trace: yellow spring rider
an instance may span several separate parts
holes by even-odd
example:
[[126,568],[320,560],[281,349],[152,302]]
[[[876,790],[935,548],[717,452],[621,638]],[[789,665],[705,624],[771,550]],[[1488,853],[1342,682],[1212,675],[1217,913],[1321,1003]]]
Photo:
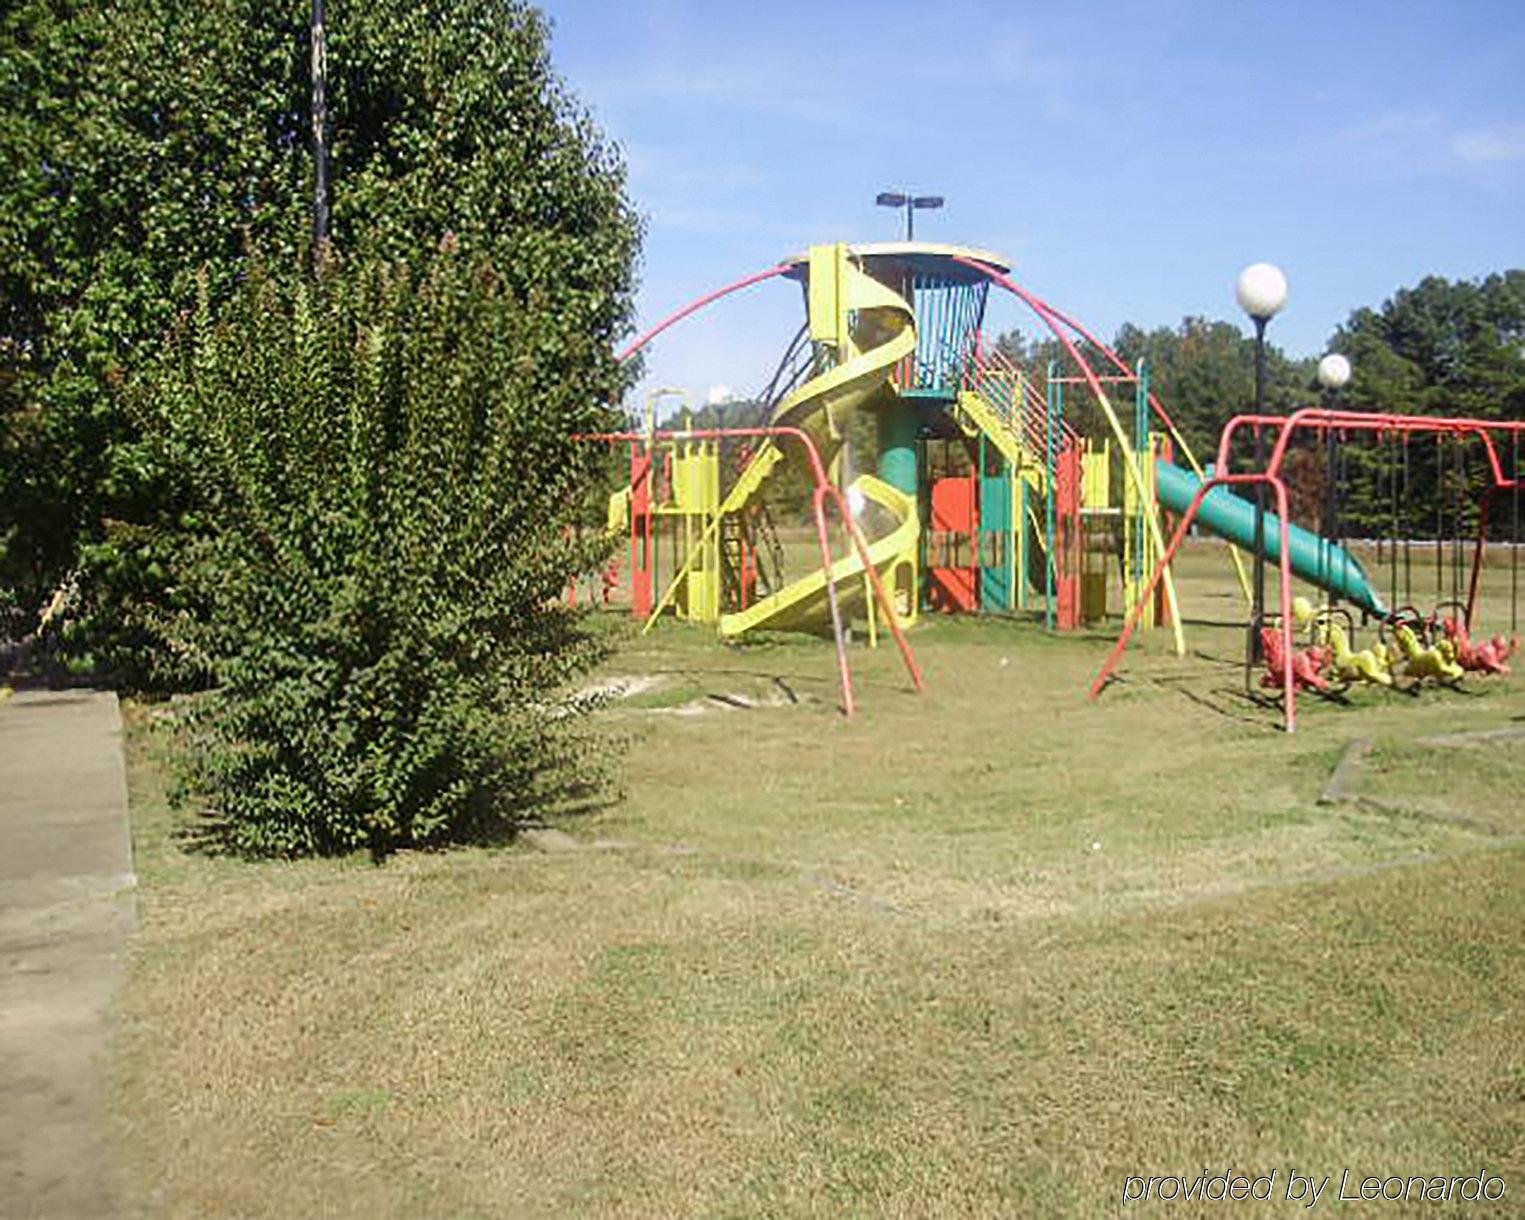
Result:
[[1456,657],[1454,644],[1447,640],[1427,647],[1407,623],[1394,624],[1394,644],[1357,650],[1352,649],[1346,629],[1339,621],[1336,612],[1326,605],[1316,608],[1304,597],[1297,597],[1293,603],[1294,618],[1299,628],[1310,630],[1314,643],[1329,650],[1330,676],[1346,682],[1362,682],[1389,687],[1394,684],[1396,665],[1403,663],[1403,676],[1417,680],[1427,678],[1454,681],[1464,676]]
[[1328,649],[1331,676],[1348,683],[1359,681],[1385,686],[1393,685],[1392,661],[1385,648],[1353,650],[1346,630],[1328,606],[1315,607],[1304,597],[1296,597],[1293,604],[1294,619],[1300,629],[1310,629],[1315,644]]
[[1418,679],[1429,677],[1450,681],[1460,680],[1464,675],[1464,670],[1456,659],[1456,647],[1453,641],[1443,640],[1432,646],[1423,646],[1413,630],[1407,623],[1398,623],[1393,630],[1396,643],[1406,661],[1405,675]]

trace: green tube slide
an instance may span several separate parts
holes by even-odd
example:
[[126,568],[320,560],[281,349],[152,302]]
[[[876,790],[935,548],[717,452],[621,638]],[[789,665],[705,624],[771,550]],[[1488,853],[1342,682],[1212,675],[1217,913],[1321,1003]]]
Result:
[[[1289,529],[1291,569],[1295,575],[1374,614],[1385,615],[1388,611],[1359,561],[1341,547],[1293,524]],[[1206,493],[1197,518],[1211,531],[1245,550],[1254,550],[1256,505],[1221,485]],[[1162,459],[1156,459],[1157,493],[1160,504],[1173,512],[1185,514],[1202,483],[1195,474]],[[1276,514],[1267,510],[1264,517],[1265,556],[1272,563],[1279,563],[1281,546],[1280,523]]]

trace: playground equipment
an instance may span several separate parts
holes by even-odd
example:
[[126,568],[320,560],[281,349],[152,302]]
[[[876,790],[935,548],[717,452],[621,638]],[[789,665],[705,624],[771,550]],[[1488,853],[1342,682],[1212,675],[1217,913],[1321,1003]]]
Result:
[[1315,609],[1306,598],[1298,597],[1293,602],[1294,619],[1298,626],[1311,632],[1315,645],[1329,649],[1329,665],[1333,678],[1345,684],[1363,682],[1381,686],[1391,686],[1393,682],[1391,658],[1383,646],[1355,651],[1350,644],[1350,632],[1353,626],[1348,612],[1328,605]]
[[1325,673],[1330,659],[1329,650],[1317,644],[1300,650],[1289,651],[1281,629],[1266,624],[1258,629],[1267,662],[1266,672],[1261,676],[1261,685],[1268,688],[1281,688],[1292,685],[1299,689],[1311,689],[1327,693],[1331,688]]
[[[1184,511],[1203,473],[1150,385],[1147,366],[1131,367],[1078,323],[1012,280],[1006,263],[988,252],[934,243],[824,244],[685,305],[633,342],[622,355],[631,356],[675,323],[731,293],[777,278],[802,286],[806,319],[762,399],[767,423],[807,431],[871,538],[865,557],[852,550],[804,575],[785,576],[769,495],[792,460],[773,439],[739,453],[722,436],[717,446],[680,427],[659,435],[652,407],[645,436],[631,440],[630,483],[611,500],[610,522],[630,535],[630,608],[648,629],[666,613],[714,625],[725,639],[760,630],[823,629],[830,599],[849,620],[861,610],[875,639],[880,617],[865,578],[869,566],[890,591],[897,626],[928,612],[1027,613],[1064,632],[1105,618],[1111,589],[1121,588],[1121,609],[1171,630],[1177,652],[1185,648],[1172,579],[1148,580],[1165,548],[1161,510]],[[991,285],[1009,292],[1035,312],[1069,357],[1042,370],[1022,369],[981,334]],[[1375,604],[1355,559],[1296,529],[1290,532],[1296,566]],[[1202,505],[1197,514],[1215,531],[1243,546],[1253,539],[1253,509],[1227,493]],[[855,413],[872,417],[877,469],[854,477],[846,441]],[[1086,416],[1105,421],[1104,435],[1082,435],[1071,398],[1085,393]],[[1093,367],[1081,345],[1111,362],[1107,372]],[[1133,411],[1113,405],[1126,394]]]
[[[1004,261],[978,249],[909,242],[821,245],[716,290],[674,312],[625,348],[627,359],[681,320],[729,295],[767,281],[788,280],[802,288],[805,319],[762,397],[755,429],[658,427],[655,399],[642,429],[602,437],[630,446],[630,481],[610,498],[609,526],[629,534],[629,606],[647,631],[667,614],[711,625],[728,640],[765,630],[830,630],[836,639],[846,707],[852,702],[844,641],[861,615],[871,642],[888,626],[920,681],[902,631],[927,612],[1027,614],[1062,632],[1105,619],[1111,590],[1119,587],[1127,625],[1091,690],[1100,693],[1138,627],[1168,626],[1177,655],[1186,650],[1170,564],[1195,524],[1228,541],[1242,591],[1251,596],[1241,551],[1281,570],[1280,614],[1253,603],[1248,639],[1273,661],[1267,688],[1280,690],[1288,731],[1295,727],[1297,690],[1336,691],[1358,681],[1386,687],[1401,653],[1403,676],[1448,678],[1464,655],[1484,668],[1504,658],[1440,637],[1438,608],[1406,642],[1357,649],[1345,604],[1386,624],[1398,605],[1398,540],[1404,537],[1405,590],[1411,567],[1397,472],[1392,475],[1391,597],[1339,538],[1334,466],[1325,482],[1330,501],[1319,533],[1292,524],[1282,466],[1294,436],[1313,432],[1334,460],[1346,435],[1372,433],[1393,447],[1392,460],[1375,468],[1407,471],[1409,439],[1428,433],[1459,463],[1461,441],[1482,440],[1492,476],[1477,513],[1479,528],[1468,598],[1460,603],[1462,504],[1453,508],[1452,594],[1470,631],[1489,507],[1497,489],[1518,486],[1518,425],[1305,409],[1287,417],[1239,415],[1222,432],[1215,465],[1204,471],[1152,388],[1147,365],[1131,366],[1080,323],[1013,280]],[[1021,367],[981,335],[992,285],[1031,309],[1066,356],[1040,370]],[[811,462],[820,565],[790,573],[777,520],[801,452]],[[1308,648],[1298,651],[1292,600],[1294,578],[1325,592],[1331,604],[1315,616]],[[1245,430],[1277,441],[1263,470],[1235,466],[1232,441]],[[829,499],[852,546],[832,550],[822,508]],[[1509,430],[1517,459],[1506,480],[1493,438]],[[874,454],[872,473],[855,473],[850,436]],[[1269,512],[1234,492],[1259,485],[1273,492]],[[1437,520],[1437,598],[1442,594],[1440,524]],[[1167,546],[1164,514],[1178,518]]]
[[1455,647],[1448,640],[1432,645],[1423,644],[1413,628],[1408,623],[1398,622],[1394,628],[1394,635],[1400,655],[1407,663],[1406,674],[1416,678],[1435,678],[1453,681],[1458,680],[1463,676],[1464,670],[1455,660]]
[[[1329,537],[1309,543],[1288,522],[1289,495],[1283,472],[1289,448],[1300,431],[1333,444],[1335,438],[1366,434],[1402,447],[1402,464],[1392,463],[1390,477],[1395,531],[1390,544],[1394,604],[1398,601],[1397,537],[1404,496],[1398,486],[1398,471],[1407,476],[1408,441],[1414,436],[1435,436],[1438,455],[1450,443],[1455,463],[1465,460],[1460,445],[1470,441],[1483,452],[1487,483],[1481,499],[1465,602],[1458,599],[1461,583],[1460,545],[1452,545],[1452,603],[1463,612],[1456,626],[1469,630],[1473,627],[1492,500],[1501,489],[1515,492],[1515,528],[1518,535],[1519,439],[1525,423],[1305,408],[1285,417],[1245,414],[1230,420],[1221,433],[1214,476],[1198,484],[1145,590],[1144,597],[1162,580],[1193,522],[1208,519],[1203,510],[1219,493],[1245,507],[1252,519],[1256,510],[1224,489],[1231,486],[1269,485],[1277,510],[1264,516],[1264,544],[1256,562],[1277,562],[1280,570],[1280,616],[1251,622],[1270,664],[1281,674],[1268,684],[1283,690],[1285,728],[1295,730],[1297,689],[1325,689],[1300,670],[1293,636],[1300,619],[1294,608],[1293,577],[1300,576],[1378,618],[1393,631],[1394,645],[1371,653],[1368,666],[1345,644],[1345,660],[1361,677],[1381,683],[1376,670],[1402,661],[1407,678],[1455,681],[1466,671],[1459,661],[1462,641],[1457,630],[1433,641],[1421,638],[1421,630],[1435,636],[1440,612],[1427,618],[1405,607],[1389,611],[1354,558]],[[1240,433],[1268,429],[1276,438],[1264,469],[1232,474],[1233,442]],[[1115,645],[1091,686],[1091,696],[1099,695],[1112,677],[1142,616],[1131,612]],[[1437,592],[1441,591],[1443,534],[1439,520],[1435,535]],[[1215,530],[1244,515],[1233,505],[1217,511]],[[1518,611],[1517,546],[1510,588],[1515,629]],[[1332,625],[1326,620],[1324,631],[1333,650],[1337,674],[1343,668]],[[1498,441],[1508,437],[1514,460],[1506,477]],[[1465,490],[1471,482],[1463,477],[1455,485]],[[1437,458],[1437,479],[1444,468],[1443,459]],[[1458,524],[1464,516],[1458,507],[1453,518]]]
[[[651,446],[658,443],[719,440],[728,437],[766,438],[769,445],[782,438],[797,441],[802,447],[815,483],[812,506],[823,571],[833,569],[825,508],[827,501],[833,499],[844,531],[851,540],[857,560],[900,650],[915,689],[923,689],[923,678],[872,558],[872,552],[854,518],[847,498],[828,478],[818,450],[811,437],[802,430],[788,425],[762,428],[733,428],[666,432],[586,434],[575,439],[611,443],[629,443],[636,455],[636,446],[644,443],[649,457]],[[855,706],[842,614],[835,584],[827,580],[824,585],[836,649],[844,715],[852,716]],[[641,539],[632,535],[633,556]],[[643,479],[650,481],[649,462]]]
[[1458,664],[1466,671],[1506,675],[1512,672],[1508,660],[1520,646],[1519,635],[1510,637],[1500,633],[1480,644],[1474,644],[1464,623],[1452,616],[1441,619],[1441,626],[1447,638],[1452,642]]

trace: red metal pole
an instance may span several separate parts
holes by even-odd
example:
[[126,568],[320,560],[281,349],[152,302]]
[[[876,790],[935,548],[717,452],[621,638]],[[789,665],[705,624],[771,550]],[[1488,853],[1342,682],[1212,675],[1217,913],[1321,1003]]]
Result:
[[871,561],[867,542],[840,491],[835,485],[828,484],[828,490],[836,499],[839,513],[859,555],[860,561],[870,578],[877,601],[889,626],[917,691],[924,689],[923,675],[898,620],[898,614],[877,570]]
[[643,433],[631,442],[631,600],[633,617],[643,618],[651,612],[653,598],[652,579],[654,563],[651,502],[653,497],[652,477],[653,455]]
[[1098,697],[1125,652],[1132,635],[1138,626],[1151,596],[1162,581],[1163,573],[1177,554],[1191,525],[1195,521],[1202,502],[1207,492],[1226,480],[1215,478],[1204,482],[1199,486],[1187,511],[1182,517],[1164,554],[1152,573],[1149,581],[1126,621],[1122,632],[1093,683],[1089,693],[1092,698]]
[[[574,434],[572,440],[614,443],[652,440],[717,439],[744,436],[773,438],[792,437],[803,445],[815,479],[817,494],[835,496],[841,515],[870,577],[916,689],[924,689],[923,678],[907,640],[898,623],[893,606],[875,569],[870,562],[867,545],[839,490],[831,484],[813,439],[802,429],[787,424],[762,427],[705,429],[645,433],[632,431]],[[830,577],[830,550],[828,540],[823,548],[824,577],[828,590],[828,600],[833,612],[834,630],[839,635],[839,668],[847,674],[845,642],[840,635],[840,624],[837,618],[835,589]],[[852,707],[850,674],[844,683],[844,702],[850,715]],[[818,533],[824,534],[824,517],[822,513],[818,520]]]
[[744,277],[693,301],[670,314],[633,340],[617,354],[616,359],[622,364],[663,332],[680,321],[721,298],[752,285],[786,273],[798,264],[792,263],[781,263],[775,267]]
[[1474,629],[1475,611],[1479,589],[1481,569],[1485,558],[1485,550],[1491,507],[1496,487],[1490,486],[1484,494],[1480,508],[1479,529],[1474,551],[1466,612],[1465,627],[1469,633]]
[[843,701],[844,715],[851,716],[855,709],[852,685],[843,627],[835,585],[831,577],[832,560],[824,509],[824,500],[827,493],[826,485],[817,483],[812,501],[822,559],[823,575],[833,629]]

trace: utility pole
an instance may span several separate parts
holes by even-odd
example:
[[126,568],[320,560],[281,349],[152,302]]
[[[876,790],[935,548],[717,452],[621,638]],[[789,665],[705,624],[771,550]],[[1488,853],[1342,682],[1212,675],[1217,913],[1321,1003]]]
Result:
[[329,182],[329,155],[327,135],[325,0],[312,0],[311,33],[311,64],[312,94],[311,115],[314,158],[313,255],[315,269],[321,269],[326,260],[330,234]]

